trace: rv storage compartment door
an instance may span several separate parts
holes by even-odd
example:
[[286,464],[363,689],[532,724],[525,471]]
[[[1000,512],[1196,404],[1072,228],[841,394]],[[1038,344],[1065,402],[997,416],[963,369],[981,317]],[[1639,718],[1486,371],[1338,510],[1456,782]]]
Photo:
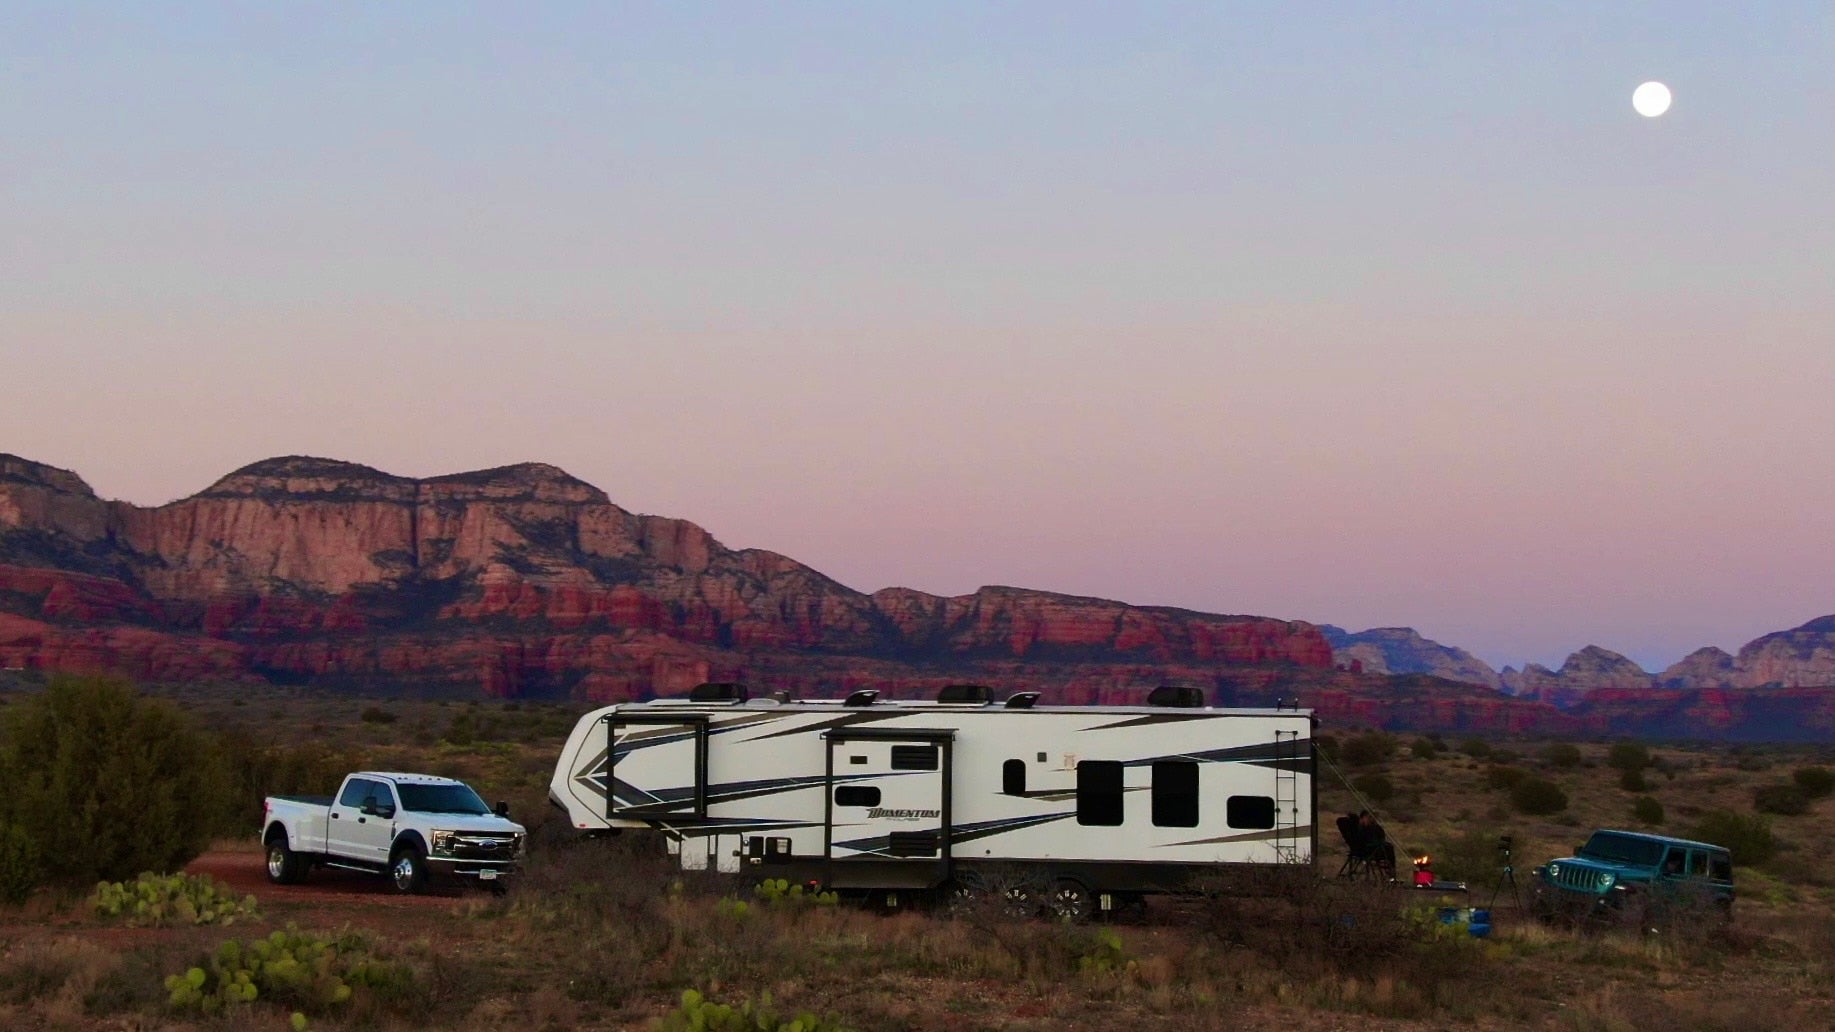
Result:
[[[828,733],[827,860],[908,869],[906,875],[887,881],[885,871],[860,876],[868,883],[930,885],[947,876],[949,854],[950,784],[952,732],[915,729],[863,729]],[[857,880],[837,868],[832,882],[845,886]]]
[[706,816],[707,731],[708,717],[697,714],[637,714],[618,712],[608,718],[609,745],[607,819],[648,820],[672,817],[701,818]]

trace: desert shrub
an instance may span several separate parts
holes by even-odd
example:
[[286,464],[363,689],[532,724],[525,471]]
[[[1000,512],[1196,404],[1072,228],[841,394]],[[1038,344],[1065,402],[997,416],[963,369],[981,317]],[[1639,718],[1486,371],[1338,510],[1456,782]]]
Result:
[[1506,829],[1486,827],[1471,827],[1451,839],[1433,843],[1430,852],[1432,870],[1442,879],[1465,881],[1474,886],[1498,878],[1503,865],[1502,839],[1511,832]]
[[1661,825],[1665,819],[1665,812],[1660,802],[1651,796],[1645,795],[1637,798],[1634,802],[1632,810],[1632,817],[1639,822],[1648,825]]
[[219,740],[219,748],[229,773],[232,804],[224,810],[216,833],[220,835],[245,834],[260,823],[264,798],[271,795],[301,794],[324,795],[335,792],[346,772],[367,766],[356,754],[318,742],[295,744],[262,744],[240,732],[223,735]]
[[1544,779],[1525,777],[1510,789],[1512,803],[1518,811],[1527,815],[1547,815],[1561,812],[1568,807],[1568,797],[1557,785]]
[[838,894],[832,891],[806,891],[804,885],[780,878],[776,879],[766,878],[753,887],[753,896],[767,905],[778,907],[833,906],[838,902]]
[[360,717],[363,722],[388,725],[395,723],[398,719],[398,715],[381,707],[372,705],[367,707],[362,710]]
[[1755,814],[1743,814],[1722,810],[1704,812],[1691,835],[1698,840],[1722,846],[1730,851],[1735,862],[1742,865],[1761,864],[1772,858],[1777,852],[1777,843],[1765,818]]
[[1374,766],[1388,761],[1395,753],[1397,745],[1395,737],[1380,731],[1372,731],[1354,737],[1343,743],[1339,751],[1341,761],[1347,766]]
[[224,890],[211,877],[179,874],[165,876],[144,873],[131,882],[104,882],[97,885],[89,900],[90,907],[99,918],[121,920],[127,925],[160,927],[178,924],[201,925],[233,925],[238,918],[256,917],[259,911],[254,895],[238,897]]
[[223,1016],[259,999],[295,1008],[304,1013],[322,1013],[345,1006],[358,991],[389,1001],[412,1002],[416,979],[412,969],[376,958],[367,939],[355,932],[331,940],[290,927],[247,942],[225,941],[207,959],[165,979],[171,1009]]
[[1576,746],[1570,743],[1554,743],[1545,747],[1540,754],[1545,763],[1558,769],[1571,769],[1580,766],[1582,759],[1582,754]]
[[1335,735],[1329,734],[1321,734],[1314,737],[1315,748],[1319,755],[1329,760],[1335,761],[1339,754],[1339,742]]
[[1468,738],[1461,743],[1459,750],[1466,755],[1478,759],[1483,759],[1491,753],[1491,745],[1482,739],[1476,738]]
[[1623,740],[1613,744],[1607,752],[1607,766],[1623,771],[1640,771],[1651,764],[1651,757],[1647,748],[1638,742]]
[[1389,778],[1379,774],[1363,774],[1353,779],[1352,784],[1356,791],[1372,802],[1381,804],[1394,797],[1395,789]]
[[31,836],[23,829],[9,822],[0,821],[0,900],[9,903],[21,903],[39,883],[42,875],[37,847]]
[[1417,759],[1430,760],[1435,759],[1443,747],[1428,738],[1424,737],[1417,737],[1410,745],[1411,754]]
[[743,1032],[845,1032],[845,1027],[833,1018],[821,1017],[805,1012],[792,1017],[781,1017],[774,1011],[769,993],[762,994],[757,1003],[747,999],[736,1007],[707,1000],[699,990],[689,989],[683,992],[680,1005],[657,1021],[656,1027],[667,1032],[732,1030]]
[[1753,792],[1755,809],[1761,812],[1789,816],[1800,815],[1808,811],[1809,799],[1805,792],[1795,783],[1780,782],[1756,787]]
[[1619,784],[1622,789],[1629,792],[1643,792],[1648,791],[1648,783],[1641,769],[1633,768],[1620,770]]
[[1835,792],[1835,773],[1824,767],[1816,766],[1801,767],[1793,772],[1793,780],[1796,785],[1808,798],[1815,799],[1826,797]]
[[78,884],[128,878],[143,870],[174,871],[201,853],[221,822],[229,797],[229,778],[215,745],[169,702],[144,697],[120,679],[58,677],[52,678],[44,693],[9,709],[5,738],[0,740],[0,823],[19,829],[31,839],[39,855],[57,860],[42,867],[47,878]]
[[1503,790],[1512,789],[1527,777],[1527,773],[1521,769],[1509,766],[1493,764],[1486,769],[1485,776],[1486,786],[1492,789]]

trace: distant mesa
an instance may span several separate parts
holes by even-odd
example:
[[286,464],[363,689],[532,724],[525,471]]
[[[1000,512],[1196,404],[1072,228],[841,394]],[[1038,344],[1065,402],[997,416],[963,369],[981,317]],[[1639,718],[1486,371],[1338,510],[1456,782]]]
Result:
[[1297,695],[1329,722],[1501,733],[1676,733],[1679,728],[1720,737],[1835,737],[1835,616],[1755,640],[1734,654],[1704,649],[1656,677],[1608,649],[1582,648],[1558,669],[1493,670],[1469,653],[1397,627],[1356,632],[1267,616],[1214,614],[998,585],[950,598],[898,587],[865,594],[772,550],[728,548],[691,521],[627,512],[598,489],[549,464],[530,462],[418,480],[335,459],[288,455],[246,465],[192,496],[153,508],[100,499],[76,473],[0,454],[0,666],[36,670],[113,670],[151,681],[211,678],[355,689],[382,687],[431,693],[616,700],[682,692],[703,681],[743,681],[815,696],[871,688],[888,697],[929,697],[950,682],[1043,692],[1045,703],[1140,702],[1159,683],[1196,686],[1218,705],[1265,705]]

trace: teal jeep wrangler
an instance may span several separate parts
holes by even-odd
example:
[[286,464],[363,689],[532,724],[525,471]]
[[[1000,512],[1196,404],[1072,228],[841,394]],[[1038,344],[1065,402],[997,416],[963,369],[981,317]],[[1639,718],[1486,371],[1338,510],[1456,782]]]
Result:
[[1646,924],[1683,908],[1697,908],[1728,917],[1735,894],[1730,853],[1724,846],[1623,830],[1598,830],[1570,857],[1556,859],[1534,869],[1532,897],[1536,911],[1544,915],[1607,916],[1622,914]]

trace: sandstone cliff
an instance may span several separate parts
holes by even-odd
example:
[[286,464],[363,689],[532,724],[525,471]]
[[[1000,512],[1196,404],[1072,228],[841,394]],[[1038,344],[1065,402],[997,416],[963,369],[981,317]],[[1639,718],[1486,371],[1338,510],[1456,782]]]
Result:
[[1353,633],[1332,625],[1322,625],[1321,630],[1332,647],[1337,665],[1378,674],[1426,674],[1450,680],[1484,685],[1498,690],[1502,684],[1496,670],[1464,649],[1445,645],[1423,637],[1412,628],[1379,628]]
[[236,678],[312,684],[609,700],[679,692],[704,679],[737,679],[814,694],[874,686],[895,695],[928,694],[949,681],[978,680],[1003,690],[1036,689],[1058,702],[1135,702],[1161,681],[1202,685],[1219,704],[1263,705],[1297,696],[1327,719],[1391,727],[1526,733],[1683,733],[1689,727],[1732,738],[1835,733],[1835,616],[1755,640],[1735,655],[1704,649],[1654,678],[1620,655],[1589,646],[1554,672],[1538,666],[1496,674],[1470,654],[1395,627],[1350,634],[1297,621],[1200,613],[1002,586],[948,599],[900,587],[863,594],[773,551],[728,549],[692,522],[626,512],[599,490],[552,466],[530,463],[427,479],[404,478],[352,463],[305,457],[266,459],[231,473],[194,496],[153,508],[101,500],[77,474],[0,454],[0,669],[116,671],[147,679]]
[[0,611],[0,665],[95,668],[111,664],[142,677],[233,671],[286,680],[406,679],[507,694],[581,691],[608,696],[648,694],[766,654],[887,661],[960,670],[1000,660],[1070,664],[1189,664],[1193,669],[1265,664],[1329,668],[1331,648],[1310,624],[1249,616],[1223,616],[1002,587],[948,599],[900,588],[862,594],[776,552],[728,549],[691,522],[629,513],[593,487],[551,466],[532,463],[416,481],[352,463],[305,457],[272,458],[235,471],[194,496],[153,508],[102,501],[76,474],[0,455]]

